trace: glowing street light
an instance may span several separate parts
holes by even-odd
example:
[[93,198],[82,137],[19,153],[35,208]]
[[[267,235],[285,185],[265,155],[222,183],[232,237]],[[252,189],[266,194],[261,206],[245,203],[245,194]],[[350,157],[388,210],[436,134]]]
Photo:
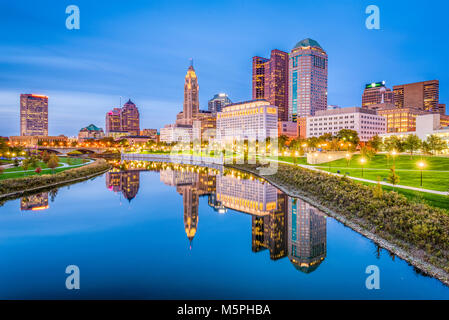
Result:
[[424,168],[426,164],[422,161],[419,161],[421,162],[417,162],[419,163],[417,164],[420,169],[420,177],[421,175],[420,185],[422,188],[423,184],[423,168]]
[[347,167],[349,167],[349,163],[351,158],[351,155],[348,153],[347,152],[345,156],[347,160]]
[[360,160],[362,167],[362,178],[364,175],[364,164],[366,163],[366,159],[362,157]]

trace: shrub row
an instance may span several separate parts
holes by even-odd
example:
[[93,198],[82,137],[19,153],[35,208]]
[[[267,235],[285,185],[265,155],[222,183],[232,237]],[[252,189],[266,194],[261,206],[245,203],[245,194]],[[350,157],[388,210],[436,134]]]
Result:
[[103,159],[99,159],[92,163],[81,167],[70,169],[54,174],[35,175],[26,177],[8,179],[0,180],[0,195],[12,193],[17,191],[21,191],[53,184],[60,183],[71,180],[91,175],[106,170],[111,166]]
[[[421,249],[440,261],[439,265],[449,272],[449,211],[429,206],[425,204],[409,201],[406,197],[395,192],[376,192],[376,187],[367,186],[355,182],[345,177],[340,177],[301,168],[280,164],[276,174],[268,177],[273,182],[306,194],[312,199],[348,218],[359,222],[363,222],[363,226],[375,230],[370,230],[387,239],[398,239],[412,245],[417,249]],[[252,165],[244,165],[242,166],[234,166],[254,171],[256,166]]]

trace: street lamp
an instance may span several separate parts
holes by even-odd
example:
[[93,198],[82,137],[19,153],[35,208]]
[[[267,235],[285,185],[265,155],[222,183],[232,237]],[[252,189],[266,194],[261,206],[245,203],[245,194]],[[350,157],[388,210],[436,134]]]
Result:
[[366,159],[365,158],[361,158],[360,160],[362,167],[362,178],[364,175],[364,165],[366,161]]
[[419,161],[421,162],[418,162],[418,166],[420,169],[420,185],[422,188],[423,184],[423,168],[425,167],[425,163],[423,161]]
[[393,165],[395,165],[395,157],[397,154],[397,153],[394,149],[391,153],[393,158]]
[[345,156],[347,160],[347,167],[349,167],[349,162],[351,158],[351,155],[348,153],[347,152]]

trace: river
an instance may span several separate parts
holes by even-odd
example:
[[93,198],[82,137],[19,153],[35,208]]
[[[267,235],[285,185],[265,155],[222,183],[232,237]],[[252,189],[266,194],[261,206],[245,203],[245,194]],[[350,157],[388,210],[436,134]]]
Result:
[[[449,288],[437,280],[424,275],[402,260],[377,246],[371,241],[335,220],[303,200],[289,197],[265,181],[241,172],[159,163],[127,162],[105,174],[90,180],[53,190],[6,202],[0,208],[0,299],[323,299],[449,299]],[[66,268],[69,264],[79,267],[80,290],[67,290],[66,285]],[[379,290],[366,288],[367,267],[373,265],[379,269]]]

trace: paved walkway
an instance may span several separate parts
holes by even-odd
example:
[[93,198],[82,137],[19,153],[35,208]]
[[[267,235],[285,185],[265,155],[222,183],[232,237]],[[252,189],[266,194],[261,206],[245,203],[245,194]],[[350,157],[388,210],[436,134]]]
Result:
[[[380,184],[386,186],[416,191],[428,193],[441,195],[448,196],[449,192],[438,191],[434,190],[419,188],[409,186],[401,185],[393,185],[389,183],[381,181]],[[337,173],[333,173],[326,171],[320,169],[310,165],[294,164],[290,162],[278,160],[271,159],[268,161],[273,161],[286,164],[293,165],[320,172],[325,173],[336,176],[341,176],[339,177],[345,176]],[[356,177],[346,176],[348,178],[354,180],[376,184],[378,182],[376,181],[370,180]]]

